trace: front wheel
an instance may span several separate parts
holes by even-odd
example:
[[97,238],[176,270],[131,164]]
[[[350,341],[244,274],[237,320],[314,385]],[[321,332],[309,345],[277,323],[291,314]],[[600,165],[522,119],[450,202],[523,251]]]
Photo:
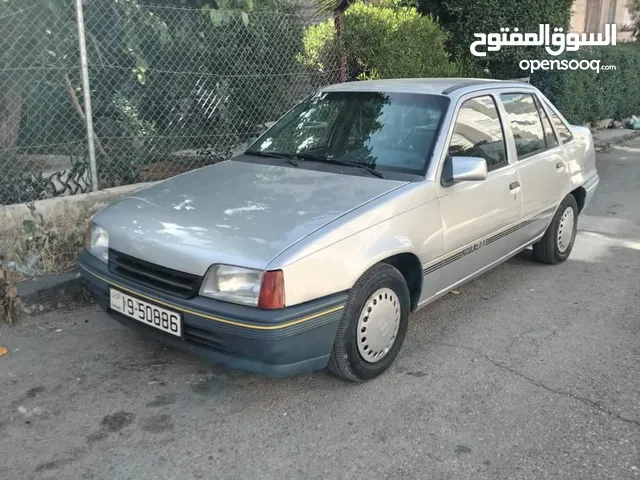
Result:
[[371,268],[359,279],[351,290],[338,330],[329,362],[329,368],[333,373],[350,381],[361,382],[374,378],[386,370],[393,362],[401,349],[407,329],[410,306],[410,295],[405,279],[395,267],[382,263]]
[[557,264],[565,261],[569,256],[573,248],[577,231],[578,209],[577,203],[575,197],[570,193],[561,203],[542,239],[532,246],[535,258],[542,263],[553,264]]

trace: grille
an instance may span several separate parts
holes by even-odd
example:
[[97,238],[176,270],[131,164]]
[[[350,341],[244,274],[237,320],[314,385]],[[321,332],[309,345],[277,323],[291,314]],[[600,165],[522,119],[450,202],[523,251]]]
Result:
[[196,295],[200,286],[201,277],[167,268],[147,262],[111,249],[109,252],[109,269],[112,273],[152,289],[182,298],[191,298]]

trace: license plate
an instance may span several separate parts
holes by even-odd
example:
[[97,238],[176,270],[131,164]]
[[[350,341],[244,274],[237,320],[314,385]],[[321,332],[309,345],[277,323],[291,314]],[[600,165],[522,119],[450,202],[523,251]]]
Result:
[[182,317],[180,313],[165,309],[126,294],[116,289],[110,288],[110,308],[115,311],[165,332],[179,337],[182,336]]

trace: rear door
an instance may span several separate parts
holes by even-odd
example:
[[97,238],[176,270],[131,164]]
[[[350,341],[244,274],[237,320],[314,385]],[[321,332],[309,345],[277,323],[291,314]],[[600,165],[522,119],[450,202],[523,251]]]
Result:
[[538,98],[533,92],[524,92],[510,91],[501,94],[500,99],[505,113],[507,141],[512,143],[520,175],[522,191],[522,213],[524,225],[518,234],[522,243],[532,240],[544,232],[556,208],[567,193],[570,182],[570,175],[566,157],[546,111],[542,107]]
[[495,262],[517,248],[517,242],[505,231],[519,222],[521,215],[520,181],[517,166],[508,157],[504,131],[495,95],[491,93],[477,93],[461,98],[454,126],[448,138],[448,155],[481,157],[486,159],[489,173],[487,180],[460,182],[447,187],[441,184],[442,162],[437,173],[437,190],[441,212],[445,255],[425,267],[425,283],[429,282],[429,275],[437,271],[440,275],[432,277],[442,290],[454,285]]

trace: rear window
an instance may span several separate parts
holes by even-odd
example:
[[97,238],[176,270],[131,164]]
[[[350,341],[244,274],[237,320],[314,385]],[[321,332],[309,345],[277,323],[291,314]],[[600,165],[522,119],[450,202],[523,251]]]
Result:
[[545,102],[550,115],[551,120],[555,128],[555,129],[563,143],[567,143],[573,139],[573,137],[569,129],[559,116],[555,113],[548,103],[549,102]]
[[547,147],[552,148],[558,145],[558,141],[554,132],[551,126],[549,118],[547,114],[540,103],[536,97],[536,103],[542,123]]

